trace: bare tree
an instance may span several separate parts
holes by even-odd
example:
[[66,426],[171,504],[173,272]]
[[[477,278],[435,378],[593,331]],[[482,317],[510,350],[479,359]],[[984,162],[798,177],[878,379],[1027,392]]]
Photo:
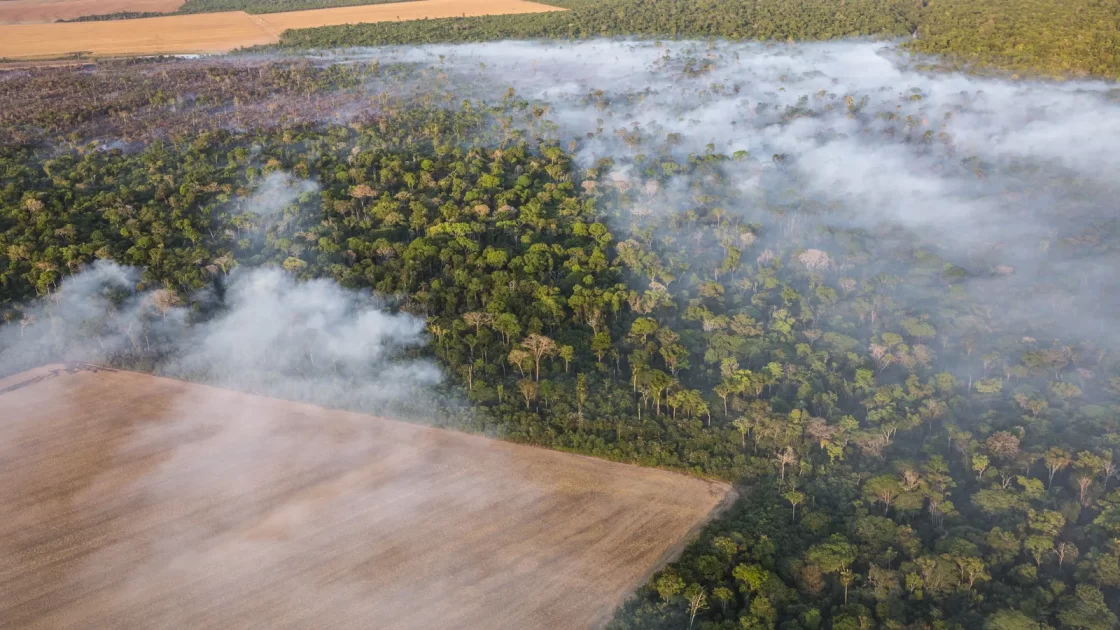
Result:
[[488,325],[492,324],[494,318],[492,314],[483,312],[468,312],[463,315],[464,322],[476,329],[476,335],[480,332],[480,328],[484,325]]
[[535,400],[539,392],[539,387],[536,382],[526,379],[519,380],[518,387],[520,392],[525,399],[526,409],[530,409],[530,404]]
[[1069,465],[1070,459],[1069,455],[1062,449],[1054,447],[1047,452],[1044,458],[1048,473],[1048,479],[1047,488],[1049,489],[1057,472]]
[[1065,541],[1061,541],[1055,544],[1054,549],[1056,555],[1059,561],[1059,569],[1066,560],[1075,560],[1078,554],[1078,550],[1076,546]]
[[20,321],[19,319],[20,330],[20,334],[21,338],[24,336],[26,327],[35,323],[37,318],[33,313],[23,312]]
[[989,452],[994,456],[1003,460],[1009,460],[1014,458],[1018,454],[1020,446],[1020,439],[1007,431],[999,431],[988,437],[985,444]]
[[160,289],[153,292],[150,296],[150,300],[153,307],[160,313],[162,318],[166,320],[166,315],[181,303],[179,297],[174,291],[167,289]]
[[796,454],[791,446],[786,446],[784,450],[778,452],[775,456],[775,460],[779,463],[781,472],[780,476],[780,480],[784,485],[786,467],[796,462],[797,458]]
[[810,270],[826,269],[831,266],[831,260],[827,252],[816,249],[809,249],[798,255],[798,261]]
[[507,358],[509,363],[517,367],[523,378],[525,376],[524,363],[530,358],[530,354],[522,348],[514,348],[509,353]]
[[916,490],[921,482],[920,475],[912,469],[908,468],[903,470],[901,474],[902,478],[902,485],[905,490],[909,492],[912,492]]
[[532,355],[535,361],[535,380],[539,382],[540,365],[541,359],[545,356],[551,356],[557,352],[557,345],[551,338],[538,334],[531,334],[523,340],[521,345]]

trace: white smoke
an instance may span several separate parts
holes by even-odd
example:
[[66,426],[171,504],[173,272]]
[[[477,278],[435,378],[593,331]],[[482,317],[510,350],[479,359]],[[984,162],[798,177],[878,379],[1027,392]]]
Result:
[[[437,67],[450,76],[449,89],[493,103],[510,89],[531,103],[546,105],[555,130],[530,123],[526,133],[561,143],[577,140],[577,164],[586,169],[605,157],[614,161],[613,176],[629,182],[633,197],[641,197],[641,212],[614,212],[616,234],[642,228],[641,217],[683,213],[693,207],[698,191],[722,192],[730,218],[762,225],[762,243],[780,231],[806,247],[830,247],[822,233],[844,230],[881,235],[864,243],[868,270],[891,271],[892,248],[925,249],[968,272],[967,288],[1004,322],[1030,323],[1044,318],[1057,336],[1087,333],[1111,343],[1119,341],[1110,312],[1119,307],[1120,284],[1109,270],[1120,266],[1120,255],[1110,243],[1120,190],[1114,174],[1120,170],[1120,91],[1102,81],[1037,82],[925,71],[890,43],[848,42],[797,44],[619,41],[569,43],[521,42],[354,50],[335,54],[335,62],[373,59]],[[718,163],[719,181],[658,174],[657,163],[667,158],[680,162],[708,154],[747,156]],[[657,195],[641,193],[655,177],[664,180]],[[678,134],[674,145],[664,142],[668,134]],[[911,295],[914,304],[930,296]]]
[[417,394],[418,388],[438,384],[442,372],[430,361],[400,360],[403,354],[426,343],[424,321],[407,314],[390,314],[379,308],[369,295],[343,289],[329,279],[298,282],[280,269],[235,270],[223,302],[225,309],[217,317],[193,327],[173,359],[163,367],[168,375],[187,376],[205,373],[209,381],[235,383],[238,388],[266,392],[302,400],[345,401],[349,407],[368,408],[386,400],[404,401]]
[[293,178],[289,173],[282,171],[273,171],[268,174],[255,191],[252,196],[246,199],[243,206],[246,211],[265,216],[276,214],[297,201],[304,195],[318,192],[320,186],[315,182],[310,180]]
[[347,290],[328,280],[299,281],[276,268],[235,269],[221,300],[207,306],[216,312],[199,322],[189,306],[178,304],[170,291],[140,289],[140,271],[103,260],[64,281],[56,294],[24,310],[24,321],[0,328],[0,365],[9,373],[54,361],[123,362],[153,369],[156,373],[285,398],[367,410],[384,410],[397,404],[415,405],[426,389],[442,380],[441,370],[429,361],[409,356],[426,343],[425,322],[411,315],[388,313],[373,295]]

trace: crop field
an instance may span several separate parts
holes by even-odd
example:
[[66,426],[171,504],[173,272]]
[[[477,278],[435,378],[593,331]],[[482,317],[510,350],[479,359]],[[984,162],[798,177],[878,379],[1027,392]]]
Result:
[[[279,42],[279,34],[287,29],[374,22],[450,17],[529,13],[562,10],[551,6],[518,0],[417,0],[419,1],[254,15],[240,11],[95,22],[45,24],[0,24],[0,59],[47,59],[71,55],[110,56],[207,53],[221,53],[242,47]],[[130,10],[138,10],[138,6],[122,2]],[[1,7],[13,0],[0,0]]]
[[72,19],[85,16],[107,14],[122,12],[170,12],[179,9],[184,0],[0,0],[0,24],[47,23],[62,19]]
[[664,561],[731,495],[729,487],[658,470],[639,468],[414,425],[132,373],[80,368],[70,373],[55,366],[0,380],[0,535],[0,628],[125,627],[584,628],[603,624],[622,599]]
[[113,21],[72,23],[12,25],[0,26],[0,59],[34,59],[53,58],[77,54],[96,56],[119,56],[135,54],[219,53],[238,47],[271,43],[276,36],[249,14],[234,12],[163,17]]

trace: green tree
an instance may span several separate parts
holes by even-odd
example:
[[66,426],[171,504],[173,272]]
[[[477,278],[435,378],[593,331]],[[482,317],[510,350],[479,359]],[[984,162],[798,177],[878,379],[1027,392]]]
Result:
[[1118,623],[1117,617],[1106,604],[1104,594],[1098,589],[1090,585],[1080,584],[1075,587],[1075,593],[1066,599],[1062,609],[1058,614],[1058,618],[1063,627],[1081,630],[1108,630],[1116,627]]
[[796,523],[796,508],[805,501],[806,497],[803,493],[793,490],[783,493],[783,497],[791,504],[792,510],[792,515],[791,520]]

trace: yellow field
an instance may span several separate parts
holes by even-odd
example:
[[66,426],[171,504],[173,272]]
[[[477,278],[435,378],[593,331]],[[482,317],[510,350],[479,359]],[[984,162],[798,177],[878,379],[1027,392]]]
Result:
[[555,7],[522,0],[419,0],[421,1],[256,15],[239,12],[231,12],[83,23],[0,25],[0,59],[46,59],[78,54],[97,56],[208,53],[220,53],[246,46],[276,43],[283,30],[332,25],[432,18],[529,13],[563,10]]
[[83,16],[127,12],[173,12],[181,7],[185,0],[0,0],[0,24],[35,23],[48,23],[63,19],[72,19]]
[[534,13],[563,10],[552,6],[520,0],[421,0],[423,1],[312,10],[252,16],[262,20],[267,27],[279,32],[283,30],[355,23],[449,17]]

